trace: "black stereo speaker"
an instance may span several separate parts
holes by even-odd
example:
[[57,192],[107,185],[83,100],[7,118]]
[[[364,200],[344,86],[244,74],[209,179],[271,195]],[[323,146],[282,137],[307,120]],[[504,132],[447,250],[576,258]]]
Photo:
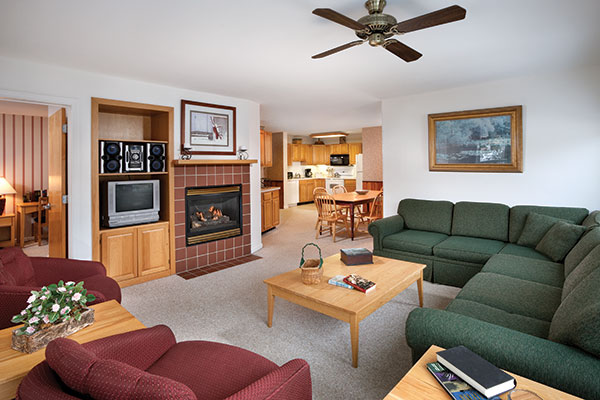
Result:
[[146,170],[149,172],[162,172],[166,171],[166,152],[164,143],[147,143],[146,155],[147,157],[147,166]]
[[100,141],[100,158],[100,173],[118,173],[122,172],[123,146],[122,142],[110,141]]

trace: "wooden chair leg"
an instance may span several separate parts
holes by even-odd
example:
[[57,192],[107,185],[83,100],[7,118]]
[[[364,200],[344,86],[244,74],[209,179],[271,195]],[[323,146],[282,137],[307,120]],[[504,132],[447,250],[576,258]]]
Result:
[[333,232],[332,230],[333,234],[333,241],[335,244],[336,238],[336,221],[333,221]]
[[316,234],[315,239],[318,239],[321,232],[321,220],[318,220],[317,223],[315,230],[316,228]]

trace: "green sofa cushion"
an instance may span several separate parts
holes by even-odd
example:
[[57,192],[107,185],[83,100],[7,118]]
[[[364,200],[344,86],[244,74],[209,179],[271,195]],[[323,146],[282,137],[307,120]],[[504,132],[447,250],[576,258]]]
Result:
[[586,233],[567,255],[565,259],[565,279],[590,252],[593,249],[600,243],[600,228],[594,228]]
[[461,299],[454,299],[445,310],[460,314],[505,327],[542,338],[547,338],[550,326],[550,322],[540,320],[512,313],[507,312],[503,310],[474,301]]
[[508,242],[508,237],[509,207],[503,204],[495,203],[463,202],[458,202],[454,206],[452,225],[452,235],[465,236],[498,240]]
[[564,280],[563,264],[540,260],[505,254],[499,254],[491,257],[482,269],[482,272],[494,273],[543,284],[559,288],[563,288]]
[[549,339],[561,343],[575,346],[600,358],[600,297],[598,289],[600,286],[600,268],[597,268],[587,276],[587,278],[578,284],[561,303],[556,312],[550,326]]
[[548,257],[538,252],[532,248],[511,243],[507,243],[503,249],[501,250],[499,254],[507,254],[534,259],[537,259],[547,261],[551,261]]
[[581,224],[587,228],[597,227],[600,226],[600,211],[596,210],[591,213],[585,218]]
[[405,199],[400,201],[398,208],[398,214],[404,218],[405,228],[416,230],[436,232],[450,235],[451,232],[452,220],[453,203],[446,201],[437,201],[413,199]]
[[562,289],[555,287],[498,274],[485,272],[481,272],[471,278],[459,293],[456,298],[478,302],[511,313],[546,321],[551,321],[554,314],[560,303]]
[[561,262],[569,252],[575,245],[586,230],[586,228],[581,225],[576,225],[561,221],[559,221],[552,226],[537,245],[535,250],[547,256],[555,262]]
[[383,247],[384,249],[388,248],[396,250],[416,253],[426,255],[433,255],[433,247],[447,238],[447,235],[441,233],[413,230],[404,230],[404,231],[387,236],[383,240]]
[[469,237],[459,236],[451,236],[439,244],[434,247],[433,252],[435,256],[451,260],[457,260],[466,262],[483,264],[493,255],[498,253],[504,246],[504,242],[495,240]]
[[517,242],[518,245],[535,248],[544,236],[552,227],[557,222],[561,219],[532,212],[528,214],[527,219],[521,234]]
[[[566,278],[564,283],[562,297],[563,300],[582,282],[594,271],[600,267],[600,245],[598,245],[588,254]],[[598,290],[600,290],[599,286]]]
[[470,263],[465,262],[440,259],[436,257],[433,262],[433,282],[435,283],[457,287],[462,287],[474,276],[481,271],[482,264]]
[[512,207],[510,211],[509,234],[509,241],[512,243],[516,243],[520,236],[526,221],[528,213],[533,212],[558,218],[577,224],[581,224],[584,219],[588,216],[589,212],[586,208],[559,207],[537,206],[521,205]]

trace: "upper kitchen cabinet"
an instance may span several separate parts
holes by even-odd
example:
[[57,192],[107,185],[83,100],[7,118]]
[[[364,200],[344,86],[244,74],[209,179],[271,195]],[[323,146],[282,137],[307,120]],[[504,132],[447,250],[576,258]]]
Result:
[[261,166],[266,167],[271,167],[273,163],[272,137],[272,133],[261,129],[260,132],[261,157]]
[[308,165],[312,165],[313,163],[313,152],[312,148],[313,146],[309,144],[302,144],[301,147],[301,160],[304,164]]
[[[292,161],[295,162],[299,162],[303,161],[302,156],[302,145],[300,144],[291,144],[291,153]],[[288,154],[288,159],[289,157],[289,152]]]
[[318,165],[329,165],[329,151],[328,146],[324,145],[313,145],[312,148],[313,160],[313,164]]
[[362,153],[362,143],[350,143],[348,144],[349,150],[349,156],[351,166],[356,164],[356,155]]
[[342,144],[332,144],[330,148],[330,154],[349,154],[349,145],[346,143]]

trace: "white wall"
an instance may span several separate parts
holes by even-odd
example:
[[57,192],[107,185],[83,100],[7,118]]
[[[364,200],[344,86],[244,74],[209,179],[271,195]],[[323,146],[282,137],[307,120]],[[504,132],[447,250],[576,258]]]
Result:
[[[250,158],[258,159],[260,155],[259,128],[260,124],[259,105],[252,101],[131,80],[0,57],[0,97],[16,99],[43,101],[70,106],[69,167],[69,254],[71,258],[91,259],[91,166],[90,162],[91,140],[91,97],[98,97],[154,104],[174,107],[175,158],[179,157],[180,131],[180,101],[184,99],[233,106],[237,107],[237,146],[247,145]],[[260,171],[256,163],[250,168],[251,174],[252,252],[262,248],[261,235],[260,196]],[[212,158],[225,158],[221,156]]]
[[[415,198],[501,202],[509,205],[526,204],[585,207],[591,210],[600,208],[600,79],[600,68],[516,78],[385,100],[382,104],[383,138],[383,173],[385,192],[384,212],[386,216],[395,214],[399,200],[409,197]],[[427,114],[523,104],[524,173],[485,173],[429,172]]]

